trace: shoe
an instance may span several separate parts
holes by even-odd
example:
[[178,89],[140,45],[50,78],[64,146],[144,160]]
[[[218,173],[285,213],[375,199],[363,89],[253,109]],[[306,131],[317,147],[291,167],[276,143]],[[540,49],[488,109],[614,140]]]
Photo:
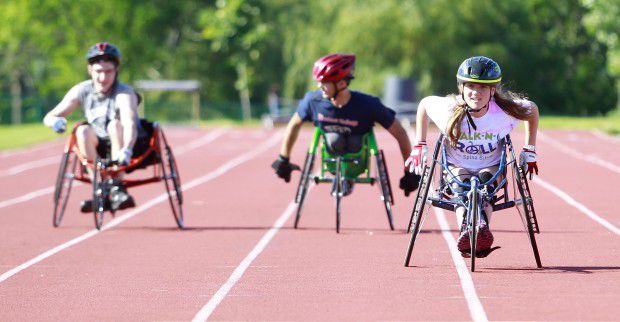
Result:
[[[83,213],[92,213],[94,210],[94,205],[92,199],[86,199],[88,200],[83,200],[80,204],[80,211]],[[106,199],[104,203],[104,210],[107,211],[111,209],[110,206],[110,201]]]
[[133,199],[126,191],[123,187],[119,186],[113,186],[110,191],[111,207],[114,210],[120,210],[128,208],[135,207],[135,203]]
[[[350,195],[353,191],[355,182],[352,180],[346,179],[348,180],[343,180],[342,185],[342,190],[341,192],[342,196],[346,196]],[[335,196],[336,192],[336,182],[334,182],[332,186],[331,196]]]
[[477,238],[477,250],[483,251],[487,251],[492,248],[491,247],[493,243],[494,239],[494,238],[491,232],[486,223],[481,223],[480,227],[479,225],[479,230]]
[[469,237],[469,233],[465,226],[463,225],[461,229],[461,232],[457,240],[457,247],[459,251],[463,254],[465,253],[469,254],[471,250]]

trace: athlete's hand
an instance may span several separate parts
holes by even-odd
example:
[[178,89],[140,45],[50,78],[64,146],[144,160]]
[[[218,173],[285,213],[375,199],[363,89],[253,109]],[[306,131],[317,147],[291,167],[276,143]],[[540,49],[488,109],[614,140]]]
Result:
[[428,148],[425,141],[419,141],[413,148],[411,153],[409,157],[405,162],[405,168],[409,170],[409,172],[417,174],[419,177],[422,173],[423,167],[426,163],[428,154]]
[[49,127],[55,131],[57,133],[64,133],[66,129],[67,120],[63,117],[54,117],[51,121]]
[[531,145],[527,145],[529,146],[524,147],[519,157],[519,163],[522,168],[526,174],[529,173],[530,177],[531,181],[534,171],[537,176],[538,174],[538,170],[536,158],[537,158],[535,150],[535,146]]
[[300,170],[299,166],[294,164],[290,163],[289,158],[280,155],[277,160],[273,162],[271,166],[276,172],[277,176],[285,180],[286,183],[290,182],[291,176],[291,172],[295,170]]
[[419,175],[409,172],[406,168],[404,172],[404,176],[400,179],[399,187],[403,190],[406,197],[408,197],[410,193],[414,191],[418,188],[420,180],[421,177]]
[[119,152],[118,160],[117,160],[119,165],[124,166],[129,164],[131,160],[132,154],[133,154],[132,149],[128,148],[122,148]]

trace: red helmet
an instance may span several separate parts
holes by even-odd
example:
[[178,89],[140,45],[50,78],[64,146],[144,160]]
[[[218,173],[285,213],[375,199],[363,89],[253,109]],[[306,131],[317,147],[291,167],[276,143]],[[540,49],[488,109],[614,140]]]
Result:
[[313,77],[316,81],[323,82],[332,82],[341,80],[344,78],[353,78],[353,72],[356,56],[352,54],[347,54],[335,53],[337,54],[332,54],[322,57],[314,63],[313,72]]

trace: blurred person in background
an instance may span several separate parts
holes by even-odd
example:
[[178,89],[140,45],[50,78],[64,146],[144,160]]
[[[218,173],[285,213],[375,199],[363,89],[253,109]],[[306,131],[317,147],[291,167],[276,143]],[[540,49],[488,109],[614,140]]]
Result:
[[[44,116],[43,123],[58,133],[63,133],[66,129],[66,117],[80,106],[87,122],[78,126],[75,133],[78,148],[81,154],[92,163],[98,155],[104,157],[110,154],[112,160],[117,161],[119,165],[127,165],[133,155],[133,148],[139,134],[145,133],[139,126],[137,108],[140,98],[133,88],[118,81],[118,74],[121,58],[120,50],[112,44],[105,42],[100,42],[89,48],[86,56],[87,62],[87,69],[90,79],[80,82],[69,90],[60,103]],[[133,198],[128,194],[119,177],[114,180],[111,190],[111,204],[105,206],[117,210],[135,206]],[[81,212],[92,212],[92,200],[86,200],[81,203]],[[92,180],[92,170],[88,169]]]

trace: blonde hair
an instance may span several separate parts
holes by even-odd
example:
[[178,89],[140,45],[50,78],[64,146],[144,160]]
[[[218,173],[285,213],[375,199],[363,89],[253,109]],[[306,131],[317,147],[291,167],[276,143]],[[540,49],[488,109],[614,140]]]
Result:
[[[502,89],[502,87],[498,85],[494,94],[493,97],[497,105],[507,114],[519,120],[525,120],[530,116],[531,112],[530,108],[523,106],[516,101],[519,100],[526,99],[526,95]],[[460,104],[455,93],[448,96],[454,100],[455,105],[453,113],[448,122],[446,132],[450,145],[454,147],[457,143],[462,134],[461,127],[463,120],[466,116],[466,112],[467,104],[462,100]]]

